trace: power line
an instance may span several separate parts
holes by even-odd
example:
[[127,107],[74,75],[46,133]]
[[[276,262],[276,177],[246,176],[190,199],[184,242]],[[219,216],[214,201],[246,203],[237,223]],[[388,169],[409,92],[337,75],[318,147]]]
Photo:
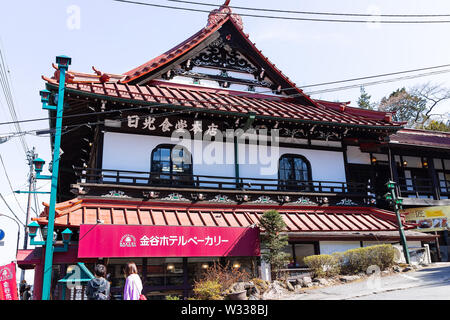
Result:
[[330,92],[341,91],[359,87],[364,86],[369,86],[387,83],[403,80],[411,79],[421,77],[439,74],[448,73],[450,72],[450,69],[446,69],[448,70],[443,70],[426,73],[416,75],[412,75],[394,78],[392,79],[386,79],[372,82],[368,82],[357,84],[339,87],[320,90],[309,92],[305,94],[311,95]]
[[[240,13],[236,13],[241,16],[260,18],[276,19],[287,20],[310,21],[319,22],[328,22],[351,23],[371,23],[394,24],[421,24],[450,23],[450,20],[368,20],[359,20],[337,19],[311,18],[296,17],[276,16],[263,15]],[[210,13],[210,11],[198,9],[165,5],[143,2],[127,0],[112,0],[112,1],[130,4],[155,7],[162,8],[195,12]],[[217,14],[229,15],[226,13],[216,12]],[[376,18],[376,16],[371,16],[372,18]]]
[[[199,108],[188,108],[188,109],[176,111],[172,111],[158,114],[152,114],[152,117],[158,118],[178,114],[194,112],[199,112]],[[95,125],[104,124],[104,121],[99,121],[95,122],[89,122],[73,125],[64,126],[63,129],[66,130],[71,127],[70,131],[74,130],[74,128],[78,128],[86,125],[88,126]],[[120,110],[117,110],[111,111],[116,113],[123,112],[133,109],[134,110],[141,109],[139,110],[145,109],[157,107],[157,106],[153,105],[155,106],[141,106],[137,108],[124,109]],[[25,134],[31,132],[39,131],[44,130],[52,130],[50,129],[34,129],[36,130],[32,130],[21,132],[21,134]],[[128,121],[128,118],[122,118],[124,117],[117,118],[113,119],[110,120],[114,120],[122,122]],[[159,106],[166,106],[167,108],[167,104],[162,104]],[[63,134],[64,134],[68,132],[64,132]]]
[[[0,84],[2,87],[6,103],[7,103],[11,117],[14,122],[15,127],[17,132],[21,132],[20,124],[16,121],[18,120],[16,111],[13,97],[11,81],[9,67],[7,66],[6,59],[3,52],[3,45],[0,38]],[[28,147],[25,138],[21,135],[20,140],[22,147],[24,149],[25,155],[28,151]]]
[[301,88],[305,88],[321,86],[326,85],[350,82],[361,80],[369,79],[388,76],[414,72],[442,68],[446,67],[450,67],[450,64],[446,64],[444,65],[415,69],[403,71],[387,73],[375,75],[349,79],[336,81],[319,83],[317,84],[307,85],[301,86]]
[[[265,8],[245,7],[230,5],[228,7],[235,9],[254,11],[272,12],[293,14],[316,15],[342,16],[372,17],[374,16],[373,14],[351,13],[345,13],[323,12],[301,11],[290,10],[272,9]],[[377,14],[376,17],[450,17],[450,14]],[[197,5],[217,7],[217,4],[196,2],[192,1],[174,0],[168,0],[166,1]]]
[[[296,14],[313,15],[319,15],[342,16],[348,16],[369,17],[373,17],[373,14],[351,13],[343,13],[323,12],[301,11],[289,10],[273,9],[263,8],[245,7],[230,5],[228,7],[236,9],[255,11],[273,12],[282,13]],[[449,17],[450,14],[378,14],[375,16],[384,17]],[[196,2],[191,1],[175,0],[168,0],[166,1],[190,4],[217,7],[216,4]]]
[[[342,80],[305,85],[299,86],[302,88],[307,88],[333,84],[343,83],[388,76],[393,75],[397,75],[421,71],[437,69],[446,67],[450,67],[450,64],[445,64],[436,66],[412,69],[394,72],[375,75]],[[306,94],[312,94],[321,93],[324,91],[334,91],[345,90],[349,88],[358,87],[366,85],[372,85],[381,83],[390,82],[406,79],[406,77],[396,77],[398,78],[388,79],[382,81],[361,83],[345,87],[333,88],[315,91]],[[110,113],[118,113],[118,110],[112,110],[108,111],[92,112],[63,116],[64,119],[86,116],[98,115],[102,115]],[[54,117],[44,117],[42,118],[38,118],[14,121],[4,122],[0,123],[0,125],[4,125],[13,124],[17,122],[22,123],[57,119]],[[409,76],[408,79],[444,73],[450,72],[447,68],[446,70],[442,70],[433,72],[414,75]],[[144,107],[140,106],[139,107],[135,107],[123,109],[120,111],[129,111],[142,109]],[[21,132],[18,134],[23,134],[47,129],[37,129],[32,131]],[[153,108],[160,106],[165,106],[165,104],[158,104],[149,107]],[[242,93],[243,94],[237,96],[247,96],[251,93]],[[261,94],[271,92],[271,90],[260,92]],[[216,99],[215,97],[210,99],[204,99],[207,101]],[[300,95],[300,94],[289,95],[293,97]],[[288,90],[292,88],[285,88],[282,91]]]
[[17,216],[6,201],[1,193],[0,192],[0,197],[3,201],[7,207],[17,220],[19,222],[23,225],[21,226],[25,226]]
[[11,190],[13,193],[13,195],[19,207],[25,215],[25,212],[21,206],[20,203],[17,198],[13,188],[7,171],[2,157],[0,153],[0,161],[5,172],[5,175],[6,177]]
[[[352,85],[307,92],[304,93],[307,95],[312,95],[346,90],[363,86],[369,86],[409,79],[445,73],[449,73],[450,69],[443,70],[420,74],[381,80],[377,81],[360,83]],[[89,115],[112,113],[118,113],[135,110],[139,110],[167,106],[167,104],[156,104],[158,105],[146,106],[142,106],[118,110],[114,110],[99,112],[86,113],[68,116],[63,116],[63,118],[72,117],[77,117]],[[73,125],[68,125],[63,127],[64,132],[61,134],[65,134],[78,128],[84,125],[91,125],[104,124],[103,120],[98,122],[89,122]],[[9,138],[19,135],[29,134],[34,132],[52,130],[50,129],[44,129],[35,129],[26,131],[11,133],[6,133],[0,134],[0,136],[5,136]],[[181,113],[199,112],[199,108],[190,108],[185,110],[152,115],[155,117],[171,115]],[[33,121],[47,120],[57,118],[55,117],[48,118],[42,118],[23,120],[28,122]],[[299,93],[290,95],[288,97],[293,97],[302,96],[302,94]],[[218,98],[212,98],[205,101],[197,101],[200,102],[206,102],[213,99],[220,99]],[[10,122],[5,123],[0,123],[0,125],[9,124]],[[342,82],[350,81],[350,79],[342,81]],[[120,118],[119,119],[125,119],[121,121],[125,121],[128,119]],[[318,86],[321,84],[317,84],[313,86]],[[286,88],[285,91],[292,88]],[[308,87],[307,85],[302,87]]]

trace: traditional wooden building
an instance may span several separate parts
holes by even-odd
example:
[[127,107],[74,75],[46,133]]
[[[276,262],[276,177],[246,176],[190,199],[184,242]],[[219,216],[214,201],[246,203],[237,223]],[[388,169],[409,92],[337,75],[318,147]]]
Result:
[[[306,255],[333,252],[382,242],[399,243],[397,217],[382,204],[383,186],[391,176],[377,177],[382,161],[393,164],[397,156],[384,160],[385,149],[401,150],[391,137],[401,136],[402,124],[392,121],[392,114],[358,109],[343,103],[315,100],[308,96],[259,51],[244,30],[241,18],[224,5],[210,13],[206,26],[183,42],[159,56],[123,74],[111,74],[94,69],[93,75],[68,70],[67,77],[59,178],[59,187],[55,226],[58,234],[68,226],[75,234],[68,253],[55,253],[55,269],[64,277],[68,265],[80,262],[93,263],[100,261],[106,263],[119,297],[122,281],[120,266],[129,258],[138,264],[148,295],[188,294],[195,275],[219,258],[258,274],[259,239],[255,227],[264,211],[274,208],[281,213],[287,225],[292,259],[301,267]],[[38,249],[19,252],[19,267],[36,269],[35,294],[38,294],[43,263]],[[434,237],[407,230],[406,236],[412,246],[421,246],[422,242],[433,241]],[[53,76],[43,78],[53,100],[57,98],[59,75],[56,71]],[[47,224],[47,208],[36,221],[43,225]]]

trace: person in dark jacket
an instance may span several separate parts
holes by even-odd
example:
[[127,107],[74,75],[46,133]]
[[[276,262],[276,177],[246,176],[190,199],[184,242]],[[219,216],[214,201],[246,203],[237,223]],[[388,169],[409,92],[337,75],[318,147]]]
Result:
[[31,298],[31,287],[30,285],[26,285],[21,297],[22,297],[22,300],[30,300]]
[[90,280],[87,285],[86,292],[87,298],[90,300],[110,300],[110,286],[109,282],[105,279],[106,275],[106,267],[101,264],[97,264],[94,271],[95,278]]

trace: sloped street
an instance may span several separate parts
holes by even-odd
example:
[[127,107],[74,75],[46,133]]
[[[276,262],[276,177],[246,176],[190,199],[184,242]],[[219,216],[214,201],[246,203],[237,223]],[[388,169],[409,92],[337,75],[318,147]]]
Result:
[[357,281],[347,284],[321,288],[305,290],[301,293],[284,298],[291,300],[395,300],[443,300],[450,299],[450,263],[435,263],[419,270],[407,272],[386,276],[373,276],[362,281]]

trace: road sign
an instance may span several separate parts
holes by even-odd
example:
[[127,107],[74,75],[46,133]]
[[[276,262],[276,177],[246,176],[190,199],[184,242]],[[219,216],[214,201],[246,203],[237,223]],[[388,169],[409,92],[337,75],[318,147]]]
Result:
[[4,239],[5,235],[5,233],[1,228],[0,230],[0,241]]

